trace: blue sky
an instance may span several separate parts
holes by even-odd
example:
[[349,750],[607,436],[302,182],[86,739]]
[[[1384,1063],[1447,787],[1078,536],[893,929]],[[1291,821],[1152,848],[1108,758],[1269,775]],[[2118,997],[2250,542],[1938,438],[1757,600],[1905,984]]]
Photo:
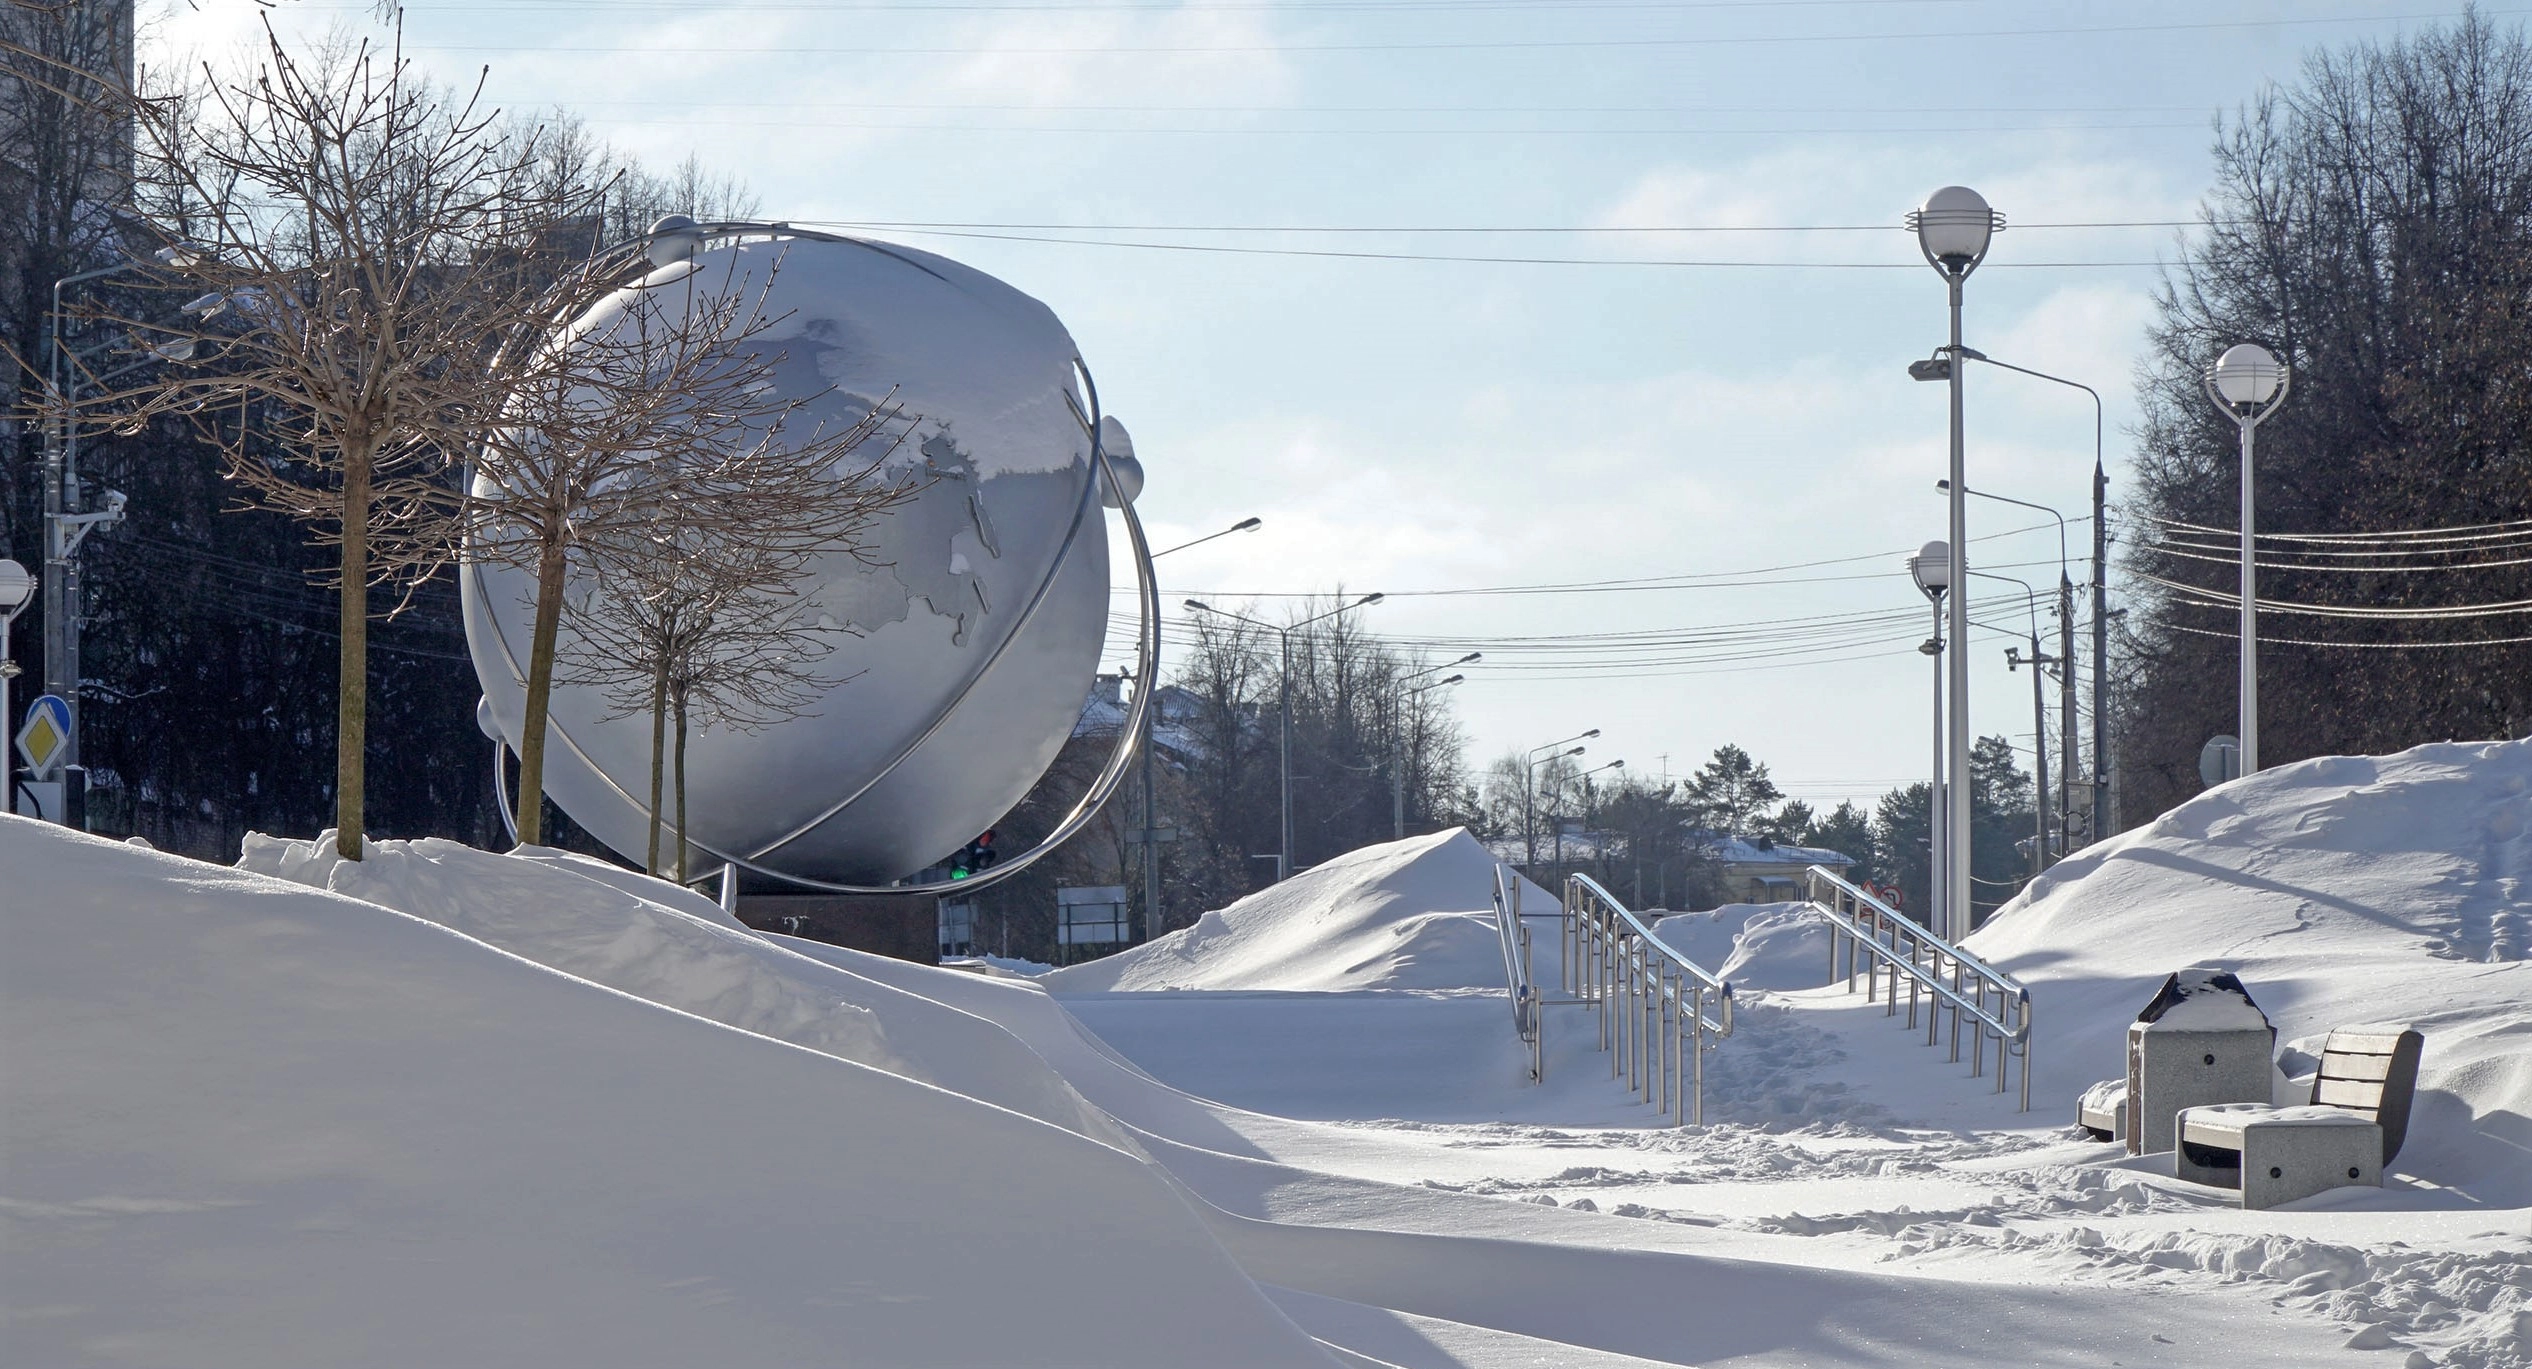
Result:
[[[2208,181],[2212,118],[2295,74],[2306,52],[2457,16],[2452,4],[2138,0],[2115,6],[1974,0],[1658,3],[1653,0],[1298,0],[1294,3],[817,3],[813,0],[482,0],[407,5],[407,48],[451,81],[490,65],[489,92],[507,109],[570,108],[619,148],[663,168],[690,153],[747,181],[770,219],[971,226],[964,236],[872,229],[970,262],[1045,300],[1064,318],[1149,469],[1141,510],[1161,546],[1260,515],[1266,526],[1163,561],[1165,602],[1348,590],[1389,592],[1367,624],[1442,657],[1487,646],[1456,695],[1478,761],[1599,726],[1590,760],[1679,775],[1725,741],[1751,749],[1793,793],[1824,807],[1921,777],[1930,749],[1922,603],[1901,568],[1904,550],[1943,533],[1944,395],[1904,370],[1943,338],[1943,290],[1897,222],[1936,186],[1973,185],[2013,222],[1969,287],[1968,343],[1999,358],[2092,383],[2108,398],[2113,499],[2126,461],[2130,379],[2175,227],[2192,216]],[[2092,407],[2070,389],[1974,370],[1968,399],[1971,485],[2086,516]],[[1972,563],[2054,586],[2058,532],[2036,514],[1974,504],[1972,538]],[[249,0],[169,4],[152,58],[236,53],[257,24]],[[2029,737],[2030,689],[1992,632],[1973,639],[1975,726]],[[1697,587],[1475,596],[1403,592],[1707,576]],[[297,0],[271,12],[296,31],[363,20],[370,6]],[[1519,646],[1518,639],[1693,634],[1696,643],[1616,653],[1607,638]],[[1562,264],[1309,257],[1293,251],[1567,259]],[[1791,620],[1885,612],[1890,624],[1833,638]],[[2019,602],[1980,615],[2019,630]]]

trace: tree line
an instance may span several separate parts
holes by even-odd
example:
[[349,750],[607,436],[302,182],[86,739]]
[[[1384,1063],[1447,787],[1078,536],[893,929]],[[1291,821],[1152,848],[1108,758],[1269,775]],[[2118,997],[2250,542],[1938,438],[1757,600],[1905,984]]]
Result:
[[[742,191],[689,163],[663,178],[616,157],[571,120],[505,117],[414,74],[389,32],[294,52],[272,35],[252,70],[132,90],[128,6],[74,4],[9,10],[7,132],[29,155],[9,160],[7,354],[15,388],[0,524],[12,557],[42,561],[45,494],[58,481],[72,512],[122,496],[125,524],[84,547],[86,652],[75,685],[96,827],[223,859],[246,829],[335,826],[342,855],[358,859],[363,835],[496,835],[450,563],[459,555],[526,570],[533,604],[519,822],[523,840],[549,837],[539,780],[545,698],[558,679],[600,686],[621,711],[653,718],[652,809],[683,830],[682,759],[689,724],[754,727],[797,711],[819,692],[821,640],[787,613],[809,559],[842,548],[911,489],[880,475],[891,413],[828,431],[799,417],[813,397],[773,392],[764,278],[711,280],[654,237],[648,260],[593,262],[596,246],[674,213],[721,218],[753,211]],[[94,278],[52,319],[50,282],[85,271]],[[650,866],[683,870],[684,842],[664,859],[654,830]]]

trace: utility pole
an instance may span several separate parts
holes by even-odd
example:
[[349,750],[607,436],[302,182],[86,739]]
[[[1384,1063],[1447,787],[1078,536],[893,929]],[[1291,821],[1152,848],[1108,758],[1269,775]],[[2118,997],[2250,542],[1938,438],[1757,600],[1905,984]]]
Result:
[[2114,833],[2110,811],[2112,756],[2108,729],[2111,704],[2107,681],[2106,520],[2106,476],[2098,451],[2093,478],[2092,632],[2093,642],[2094,715],[2093,720],[2094,769],[2092,779],[2093,797],[2088,836],[2096,842]]

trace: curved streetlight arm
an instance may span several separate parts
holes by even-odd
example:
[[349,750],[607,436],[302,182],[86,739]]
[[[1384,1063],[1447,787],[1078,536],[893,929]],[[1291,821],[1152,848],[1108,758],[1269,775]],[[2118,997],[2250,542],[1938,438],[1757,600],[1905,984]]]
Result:
[[1153,560],[1235,533],[1252,530],[1262,525],[1262,518],[1252,516],[1229,527],[1153,553]]
[[[2071,580],[2067,570],[2068,560],[2067,522],[2061,513],[2047,506],[2006,496],[1975,488],[1969,488],[1965,492],[1974,497],[2005,503],[2049,514],[2057,522],[2061,544],[2061,580]],[[1945,479],[1937,482],[1938,489],[1949,490],[1949,480]]]
[[1358,608],[1381,603],[1385,597],[1384,593],[1375,592],[1349,603],[1292,624],[1289,630],[1295,631],[1343,614]]
[[1184,606],[1192,610],[1249,624],[1280,635],[1287,634],[1291,629],[1256,618],[1220,609],[1196,600],[1184,600]]
[[1567,743],[1596,738],[1601,735],[1601,730],[1595,728],[1568,738],[1533,748],[1527,754],[1532,755],[1566,745]]

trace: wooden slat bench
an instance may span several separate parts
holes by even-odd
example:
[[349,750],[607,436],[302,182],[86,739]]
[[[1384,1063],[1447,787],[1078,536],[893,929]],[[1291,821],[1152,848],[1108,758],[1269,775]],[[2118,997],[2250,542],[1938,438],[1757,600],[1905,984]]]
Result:
[[2399,1024],[2369,1024],[2339,1028],[2326,1039],[2309,1106],[2281,1107],[2241,1103],[2185,1108],[2178,1113],[2175,1177],[2240,1190],[2243,1208],[2265,1208],[2344,1185],[2381,1185],[2383,1171],[2402,1147],[2413,1097],[2422,1043],[2420,1033]]

